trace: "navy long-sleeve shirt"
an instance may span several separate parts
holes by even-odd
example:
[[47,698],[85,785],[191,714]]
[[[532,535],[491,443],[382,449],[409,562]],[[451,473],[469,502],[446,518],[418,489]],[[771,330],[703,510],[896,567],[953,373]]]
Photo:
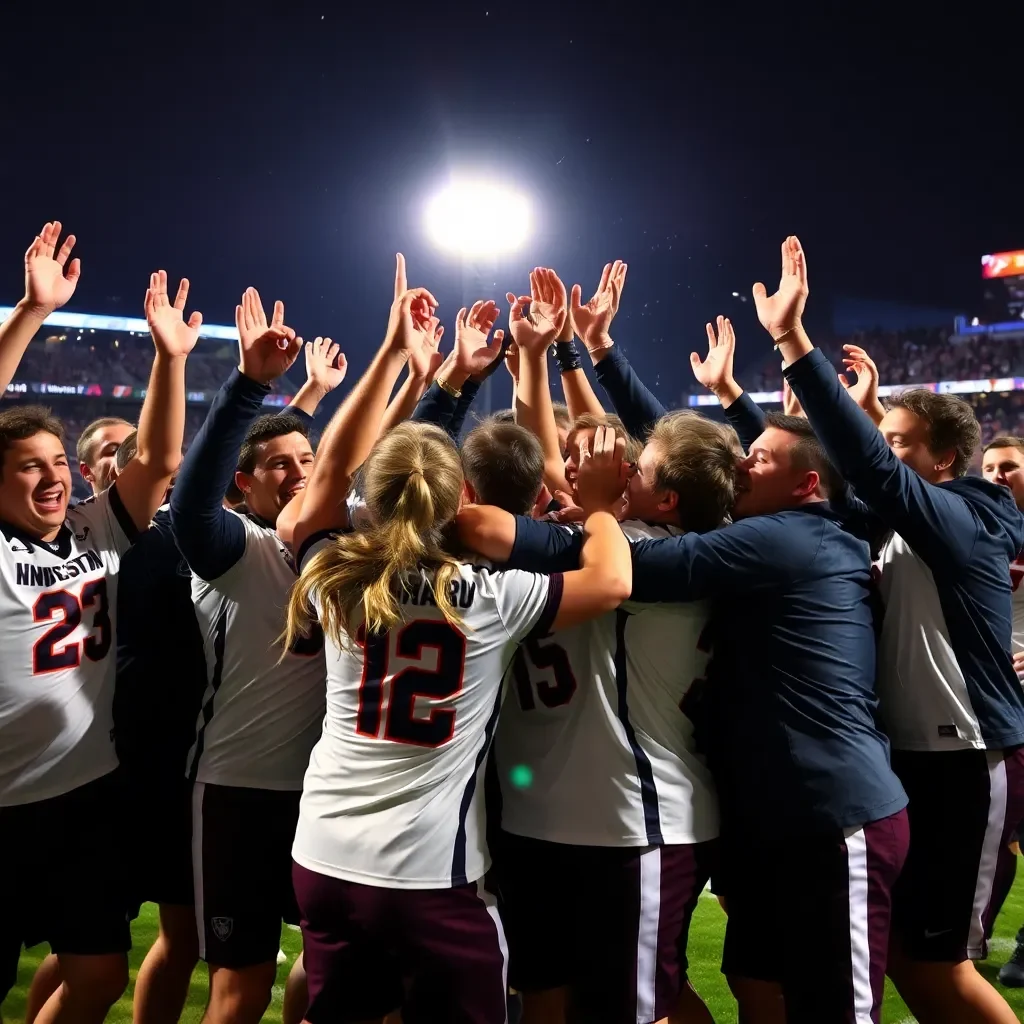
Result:
[[881,593],[887,607],[880,646],[879,687],[882,714],[895,748],[920,751],[977,748],[1002,749],[1024,743],[1024,698],[1010,661],[1012,614],[1009,565],[1024,544],[1024,520],[1007,488],[969,477],[934,485],[898,460],[877,428],[843,389],[825,355],[816,348],[783,371],[830,458],[864,503],[894,532],[882,551]]
[[419,401],[410,418],[412,421],[430,423],[444,428],[454,442],[458,442],[468,411],[480,388],[480,383],[470,379],[464,383],[460,397],[456,399],[434,382],[430,386]]
[[173,539],[168,509],[159,509],[151,525],[122,558],[118,586],[117,671],[114,704],[115,741],[120,762],[130,771],[150,778],[154,775],[181,781],[188,751],[195,738],[195,724],[201,705],[207,671],[202,639],[191,596],[191,573]]
[[249,428],[261,413],[263,400],[271,389],[241,374],[236,368],[217,393],[206,418],[182,462],[170,502],[171,525],[177,545],[193,572],[206,581],[213,580],[224,574],[244,555],[246,543],[245,527],[239,517],[223,508],[223,499],[236,468],[239,451]]
[[655,424],[666,412],[665,408],[640,380],[619,347],[613,346],[604,358],[595,365],[596,376],[609,398],[615,411],[630,434],[640,440],[645,440]]
[[[875,628],[867,544],[844,530],[826,502],[753,518],[707,533],[633,544],[633,600],[648,603],[710,599],[712,652],[702,702],[704,744],[720,793],[725,830],[759,830],[768,836],[855,826],[893,814],[907,804],[903,789],[889,767],[888,743],[875,722]],[[552,525],[519,516],[511,566],[536,571],[564,571],[577,566],[583,538]]]

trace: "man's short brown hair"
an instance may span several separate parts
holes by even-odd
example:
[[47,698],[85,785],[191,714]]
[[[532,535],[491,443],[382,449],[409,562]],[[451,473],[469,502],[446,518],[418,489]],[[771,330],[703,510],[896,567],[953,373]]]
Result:
[[1003,435],[994,438],[985,445],[982,450],[983,454],[993,449],[1014,448],[1024,452],[1024,438],[1010,435]]
[[275,438],[293,433],[298,433],[309,439],[309,428],[304,420],[292,413],[284,411],[279,413],[263,414],[257,418],[247,432],[240,449],[236,467],[237,471],[250,475],[254,472],[260,457],[262,445]]
[[766,414],[765,421],[766,426],[775,428],[796,436],[798,440],[789,450],[791,463],[800,470],[813,471],[818,474],[821,489],[826,500],[838,497],[845,491],[845,482],[830,460],[809,422],[805,417],[788,415],[776,412]]
[[889,409],[904,408],[918,416],[927,423],[929,430],[929,450],[936,454],[953,450],[955,454],[951,469],[956,478],[965,475],[981,441],[981,429],[971,404],[955,395],[939,394],[923,388],[911,388],[888,399],[886,404]]
[[50,433],[63,443],[64,439],[64,431],[61,422],[53,416],[50,409],[36,405],[19,405],[0,412],[0,474],[2,474],[3,466],[7,451],[15,441],[26,440],[42,432]]
[[544,459],[540,443],[530,431],[513,423],[486,420],[468,434],[462,444],[461,452],[465,478],[472,487],[480,503],[493,505],[513,514],[528,515],[535,504],[543,483]]
[[677,509],[680,526],[687,531],[704,532],[714,529],[722,523],[734,504],[737,463],[742,454],[739,440],[733,428],[712,421],[692,411],[686,410],[665,415],[656,423],[647,442],[657,446],[659,456],[655,472],[654,487],[673,491],[678,497]]
[[594,429],[601,426],[608,426],[613,428],[617,436],[623,436],[626,440],[626,452],[625,457],[628,462],[637,462],[643,449],[643,444],[628,433],[623,422],[616,414],[606,413],[599,415],[591,413],[584,413],[572,420],[567,437],[567,448],[576,433],[582,430]]
[[76,452],[79,463],[90,465],[93,455],[92,449],[95,436],[99,431],[107,427],[117,425],[134,426],[130,422],[120,417],[112,417],[108,416],[95,419],[86,426],[79,437],[76,446]]

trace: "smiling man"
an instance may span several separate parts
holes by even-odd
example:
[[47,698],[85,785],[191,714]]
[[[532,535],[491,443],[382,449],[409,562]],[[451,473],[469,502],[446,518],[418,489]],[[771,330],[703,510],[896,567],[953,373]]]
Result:
[[105,490],[117,479],[118,471],[116,458],[119,447],[136,429],[131,423],[119,417],[102,417],[88,424],[77,441],[76,450],[81,476],[96,495]]

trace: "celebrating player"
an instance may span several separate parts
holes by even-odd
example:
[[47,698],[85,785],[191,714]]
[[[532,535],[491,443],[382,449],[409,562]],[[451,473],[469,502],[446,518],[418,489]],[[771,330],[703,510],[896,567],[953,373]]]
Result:
[[[306,1018],[314,1023],[376,1019],[403,1003],[402,978],[411,975],[410,1013],[423,1020],[502,1022],[506,1020],[505,943],[494,901],[481,882],[489,864],[484,839],[482,772],[501,701],[502,677],[518,644],[529,636],[590,618],[617,605],[629,588],[628,548],[612,515],[599,510],[587,521],[583,571],[553,577],[497,572],[457,561],[443,541],[463,499],[464,479],[457,451],[447,436],[436,427],[410,424],[395,428],[373,447],[388,394],[410,347],[418,343],[436,303],[428,292],[414,288],[394,302],[385,344],[326,432],[295,530],[303,569],[289,608],[288,640],[307,630],[314,607],[329,641],[327,717],[307,773],[294,849],[296,890],[302,911],[310,1003]],[[603,434],[580,480],[595,506],[616,505],[622,490],[621,449]],[[344,501],[354,471],[366,460],[363,478],[371,525],[364,534],[328,535],[345,528]]]
[[[117,584],[120,560],[139,531],[146,529],[180,460],[185,414],[185,359],[196,343],[201,317],[182,318],[189,282],[182,280],[173,304],[169,300],[163,271],[152,275],[145,305],[156,353],[138,430],[138,456],[116,483],[92,499],[69,510],[71,479],[59,422],[39,407],[22,407],[0,414],[0,509],[2,569],[9,606],[2,617],[0,644],[7,659],[0,696],[0,830],[32,841],[3,843],[0,861],[5,877],[19,880],[4,898],[4,929],[13,921],[24,935],[47,940],[58,957],[62,982],[39,1013],[38,1020],[100,1022],[127,984],[128,906],[123,850],[118,837],[124,814],[112,732]],[[79,272],[78,260],[68,261],[75,239],[70,235],[59,249],[60,223],[47,223],[26,254],[26,296],[0,330],[0,391],[8,384],[33,333],[52,311],[72,296]]]
[[86,426],[78,439],[76,446],[80,474],[95,494],[101,493],[117,478],[118,472],[116,456],[121,443],[135,432],[135,426],[120,417],[100,417]]
[[880,595],[886,607],[880,642],[878,691],[882,716],[893,747],[892,762],[910,797],[911,844],[905,868],[893,897],[894,940],[887,969],[908,1005],[921,1022],[1012,1024],[1014,1013],[970,962],[985,955],[984,913],[991,898],[996,855],[1024,814],[1024,695],[1011,663],[1012,608],[1008,565],[1024,545],[1024,520],[1007,488],[964,476],[981,437],[971,406],[954,396],[913,388],[893,399],[877,427],[847,395],[823,353],[813,347],[800,322],[807,293],[807,260],[796,237],[783,242],[781,287],[770,297],[759,283],[753,291],[758,314],[785,360],[784,372],[818,436],[860,500],[893,532],[882,550]]
[[[186,773],[192,782],[192,844],[195,909],[200,955],[210,967],[210,989],[205,1021],[218,1024],[256,1024],[270,1002],[283,917],[295,921],[290,856],[303,773],[323,715],[325,677],[322,639],[317,635],[295,646],[280,660],[274,642],[280,632],[284,604],[295,577],[294,562],[274,529],[280,511],[304,487],[314,458],[305,420],[293,411],[260,417],[270,383],[291,366],[303,344],[285,324],[283,303],[277,303],[269,324],[256,290],[248,288],[236,310],[241,362],[221,389],[185,460],[169,504],[174,537],[193,574],[192,595],[206,651],[207,687]],[[244,511],[227,511],[221,503],[232,478],[245,498]],[[344,368],[325,366],[319,397],[342,380]],[[315,349],[325,361],[338,351],[319,339]]]

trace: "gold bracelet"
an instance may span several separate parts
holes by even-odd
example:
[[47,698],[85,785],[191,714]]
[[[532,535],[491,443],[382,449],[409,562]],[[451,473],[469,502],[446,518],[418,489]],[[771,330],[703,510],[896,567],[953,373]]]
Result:
[[461,397],[462,391],[449,384],[447,380],[440,378],[436,378],[436,382],[441,389],[453,398],[457,400]]
[[774,351],[778,351],[781,343],[787,336],[799,330],[802,326],[801,324],[797,324],[786,331],[774,339]]

